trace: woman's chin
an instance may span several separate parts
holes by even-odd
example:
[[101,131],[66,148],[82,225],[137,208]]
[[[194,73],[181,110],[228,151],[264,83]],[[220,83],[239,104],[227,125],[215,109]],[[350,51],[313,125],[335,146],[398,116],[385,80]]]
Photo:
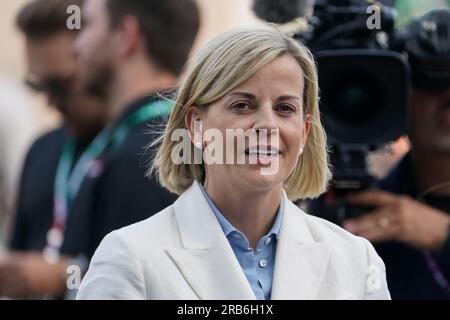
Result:
[[280,185],[284,181],[280,176],[279,172],[276,174],[265,174],[263,168],[259,166],[244,166],[241,171],[238,175],[240,184],[244,184],[250,189],[265,191],[270,190]]

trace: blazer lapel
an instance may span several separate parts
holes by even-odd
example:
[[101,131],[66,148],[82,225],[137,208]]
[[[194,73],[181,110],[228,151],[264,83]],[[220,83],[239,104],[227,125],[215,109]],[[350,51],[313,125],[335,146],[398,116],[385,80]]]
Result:
[[[217,220],[203,195],[197,182],[196,182],[174,203],[175,215],[179,230],[182,248],[167,249],[167,253],[174,262],[188,283],[200,299],[213,300],[219,299],[224,300],[236,299],[241,300],[252,300],[256,298],[241,267],[238,262]],[[326,272],[331,250],[331,244],[324,242],[316,242],[310,232],[303,212],[290,201],[284,193],[285,208],[278,245],[273,279],[272,300],[287,299],[317,299]]]
[[227,300],[231,299],[248,300],[256,298],[218,222],[202,193],[197,182],[196,182],[174,203],[175,215],[178,225],[183,248],[168,249],[167,252],[191,287],[200,299],[213,300],[220,299]]
[[272,296],[273,300],[289,299],[302,300],[308,300],[317,298],[321,284],[325,276],[331,249],[331,244],[323,242],[315,242],[310,232],[303,212],[284,196],[286,205],[277,250],[273,281]]

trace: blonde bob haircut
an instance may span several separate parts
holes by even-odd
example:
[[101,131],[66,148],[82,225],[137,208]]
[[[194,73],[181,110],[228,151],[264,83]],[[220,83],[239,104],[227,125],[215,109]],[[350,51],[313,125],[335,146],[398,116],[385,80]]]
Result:
[[[319,95],[317,72],[315,61],[311,53],[307,48],[291,38],[274,29],[250,28],[239,28],[222,34],[211,41],[201,50],[191,63],[180,86],[175,102],[174,108],[169,118],[164,134],[151,145],[159,147],[148,173],[150,175],[157,172],[157,176],[160,184],[171,192],[178,194],[183,193],[195,180],[202,183],[205,177],[204,164],[174,164],[171,158],[172,151],[179,142],[171,139],[173,132],[178,129],[187,129],[185,125],[185,116],[192,105],[207,106],[219,100],[250,77],[257,71],[278,57],[286,54],[296,59],[303,71],[305,85],[303,95],[303,103],[304,113],[310,115],[311,127],[303,153],[293,171],[284,182],[284,187],[289,199],[293,200],[317,197],[325,191],[331,177],[326,140],[326,135],[321,123],[318,104],[319,100]],[[189,150],[194,154],[195,148],[191,145]],[[193,144],[189,139],[188,143]]]

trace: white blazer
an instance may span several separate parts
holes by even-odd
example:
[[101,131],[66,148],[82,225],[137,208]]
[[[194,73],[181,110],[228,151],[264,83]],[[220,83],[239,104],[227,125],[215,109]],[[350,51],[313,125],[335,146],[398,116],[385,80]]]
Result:
[[[202,193],[199,184],[195,182],[174,204],[147,220],[113,232],[105,237],[96,252],[78,293],[77,299],[181,299],[185,300],[200,299],[225,299],[248,300],[256,298],[220,226]],[[368,241],[356,236],[325,220],[306,214],[288,199],[284,193],[285,209],[277,247],[276,259],[273,278],[272,299],[390,299],[386,281],[384,264]]]

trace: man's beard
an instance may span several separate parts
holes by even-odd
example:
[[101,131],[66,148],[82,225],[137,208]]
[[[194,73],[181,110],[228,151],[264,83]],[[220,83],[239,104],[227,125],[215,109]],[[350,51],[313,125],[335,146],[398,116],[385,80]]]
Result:
[[112,64],[105,63],[96,68],[92,68],[86,77],[86,81],[85,86],[87,93],[95,97],[99,98],[103,100],[107,100],[110,92],[110,90],[114,76],[114,68]]

